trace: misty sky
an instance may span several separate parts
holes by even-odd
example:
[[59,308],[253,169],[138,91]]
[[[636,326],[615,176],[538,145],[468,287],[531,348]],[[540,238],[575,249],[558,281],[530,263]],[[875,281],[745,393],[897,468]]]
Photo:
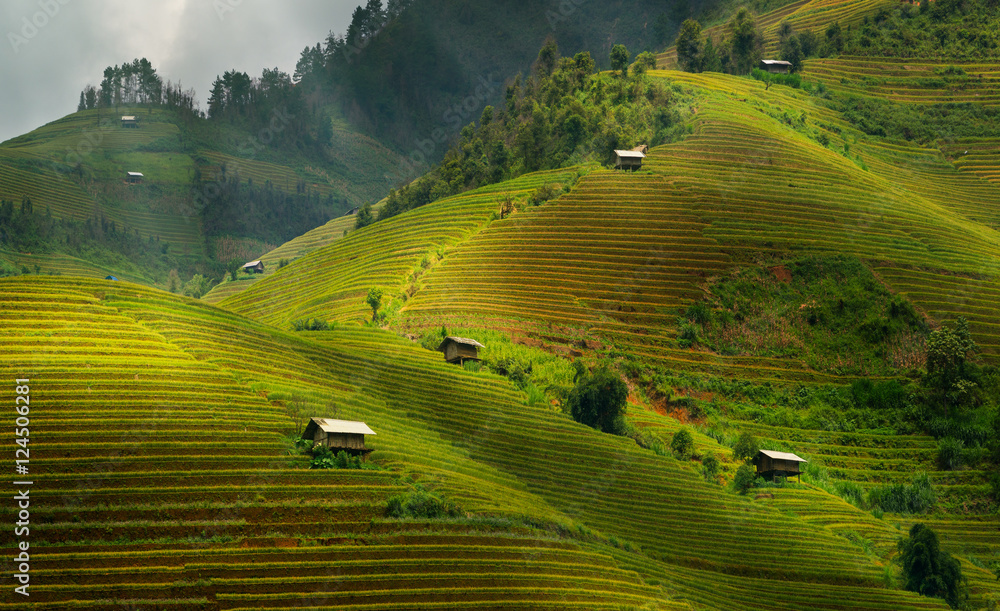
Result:
[[61,0],[1,0],[0,9],[0,142],[19,135],[76,111],[80,92],[86,84],[99,85],[105,67],[145,56],[164,81],[180,81],[185,89],[194,88],[200,108],[204,111],[212,80],[224,71],[235,68],[257,78],[264,67],[277,67],[291,74],[304,46],[323,41],[329,31],[344,33],[355,8],[362,0]]

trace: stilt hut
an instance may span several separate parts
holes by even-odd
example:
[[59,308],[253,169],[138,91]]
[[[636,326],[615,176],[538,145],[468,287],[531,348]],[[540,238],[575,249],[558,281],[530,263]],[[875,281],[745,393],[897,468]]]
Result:
[[365,435],[377,435],[363,422],[313,417],[307,425],[301,438],[313,440],[314,445],[323,445],[329,448],[332,452],[336,453],[342,450],[349,454],[365,456],[374,449],[365,446]]
[[769,477],[775,479],[791,475],[798,475],[801,482],[801,464],[808,462],[795,454],[768,450],[760,450],[754,461],[757,475],[763,477]]
[[443,341],[436,350],[443,352],[448,363],[454,363],[463,364],[467,360],[479,360],[478,349],[485,347],[475,340],[460,337],[448,336]]

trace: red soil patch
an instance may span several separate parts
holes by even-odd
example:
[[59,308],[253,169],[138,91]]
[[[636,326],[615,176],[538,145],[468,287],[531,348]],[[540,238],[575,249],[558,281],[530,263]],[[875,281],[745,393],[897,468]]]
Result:
[[790,272],[786,267],[782,265],[778,265],[769,268],[769,270],[779,282],[786,283],[790,283],[792,279],[792,276]]

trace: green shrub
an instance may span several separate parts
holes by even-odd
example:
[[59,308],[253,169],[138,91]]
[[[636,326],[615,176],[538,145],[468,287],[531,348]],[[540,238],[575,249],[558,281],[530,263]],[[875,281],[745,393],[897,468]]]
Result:
[[717,478],[721,468],[720,460],[711,454],[707,454],[702,460],[702,473],[706,481],[714,482]]
[[836,493],[850,503],[861,508],[864,504],[864,489],[858,483],[849,481],[839,481],[834,484]]
[[310,469],[361,469],[365,468],[362,460],[360,456],[352,456],[342,449],[335,456],[330,449],[322,445],[317,445],[312,450],[313,458],[310,464]]
[[292,322],[292,326],[295,331],[319,331],[328,330],[335,327],[336,323],[332,326],[325,320],[317,318],[311,318],[307,319],[299,319]]
[[687,348],[693,345],[698,344],[701,336],[701,326],[687,322],[682,322],[678,339],[678,345],[683,348]]
[[694,448],[693,438],[690,432],[687,428],[682,428],[673,435],[671,443],[671,449],[675,456],[680,460],[689,460],[693,454]]
[[952,608],[958,608],[967,596],[959,562],[946,552],[940,549],[938,538],[935,532],[923,524],[917,523],[911,527],[908,538],[899,541],[898,546],[899,553],[898,560],[902,567],[905,580],[904,588],[925,596],[943,598]]
[[754,469],[750,465],[744,464],[739,467],[734,477],[733,484],[736,491],[744,495],[747,491],[756,486],[756,478]]
[[944,470],[956,470],[962,467],[964,463],[964,444],[961,440],[950,437],[942,438],[938,443],[938,463],[940,468]]
[[925,472],[914,476],[910,484],[891,484],[879,486],[870,489],[868,493],[868,507],[880,507],[884,512],[913,514],[924,513],[933,507],[935,500],[935,495],[928,477]]
[[628,391],[627,387],[620,377],[605,367],[601,367],[591,374],[587,374],[580,364],[576,384],[567,399],[571,414],[574,420],[605,432],[613,434],[621,434],[625,431],[624,414]]
[[741,460],[745,463],[749,463],[753,461],[759,452],[759,444],[757,440],[751,433],[744,431],[739,436],[733,446],[733,455],[737,460]]
[[388,499],[385,516],[395,518],[420,518],[427,519],[453,517],[459,517],[461,513],[460,509],[454,504],[443,501],[438,497],[418,487],[418,488],[405,494],[395,495]]

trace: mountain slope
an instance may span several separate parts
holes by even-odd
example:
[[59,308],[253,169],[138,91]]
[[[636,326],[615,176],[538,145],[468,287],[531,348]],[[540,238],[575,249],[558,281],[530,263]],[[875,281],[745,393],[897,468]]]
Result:
[[[102,568],[102,586],[44,583],[32,586],[39,602],[77,601],[88,608],[110,608],[116,598],[208,609],[259,605],[296,606],[319,597],[329,604],[372,603],[476,605],[551,608],[573,601],[582,608],[605,608],[622,602],[685,609],[684,599],[705,601],[717,608],[740,608],[742,598],[697,594],[718,578],[740,589],[763,577],[814,583],[760,593],[769,608],[794,608],[822,590],[831,608],[855,608],[861,595],[870,609],[934,609],[938,603],[882,587],[882,570],[844,540],[747,499],[726,495],[678,462],[575,423],[548,410],[528,407],[502,377],[464,372],[440,361],[438,356],[384,332],[355,326],[296,337],[199,303],[122,282],[21,278],[0,280],[4,310],[23,329],[47,323],[47,336],[30,336],[5,328],[7,377],[29,377],[37,412],[56,409],[63,425],[49,424],[41,413],[33,430],[38,524],[31,532],[38,576],[70,577],[69,561]],[[377,430],[372,458],[384,471],[306,471],[282,453],[282,436],[295,427],[286,410],[302,402],[304,414],[329,413],[364,420]],[[400,521],[380,517],[387,497],[406,489],[413,480],[460,504],[467,517]],[[504,557],[527,571],[484,572]],[[363,568],[375,557],[387,562],[377,574]],[[333,562],[336,573],[315,572],[319,562]],[[404,560],[414,553],[423,559],[419,569]],[[297,577],[266,578],[275,569]],[[671,586],[654,585],[666,575]]]
[[[115,274],[125,279],[166,286],[167,270],[177,268],[187,277],[196,272],[215,277],[230,258],[255,258],[274,247],[265,244],[270,238],[253,229],[205,227],[204,220],[217,204],[216,197],[238,178],[244,189],[251,183],[296,201],[299,210],[285,218],[317,218],[298,229],[288,219],[267,228],[282,242],[365,201],[381,198],[390,185],[385,179],[400,158],[376,141],[341,127],[332,131],[331,145],[336,152],[334,164],[319,156],[244,145],[255,136],[231,125],[192,117],[173,110],[157,108],[141,111],[138,130],[122,127],[110,109],[81,111],[0,145],[0,199],[12,202],[16,211],[26,199],[31,201],[36,229],[26,236],[4,219],[4,246],[0,257],[8,271],[32,270],[37,263],[40,274],[75,270],[95,275]],[[142,184],[125,184],[124,175],[130,171],[143,173]],[[245,244],[234,250],[227,241],[228,237],[241,238]],[[72,267],[60,262],[69,258],[78,262]]]

